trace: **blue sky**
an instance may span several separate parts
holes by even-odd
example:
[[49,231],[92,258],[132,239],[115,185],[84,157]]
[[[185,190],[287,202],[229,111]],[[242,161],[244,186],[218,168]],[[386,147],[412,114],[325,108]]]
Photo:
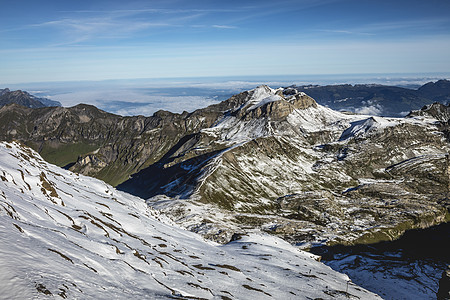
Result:
[[1,1],[0,20],[0,83],[120,79],[178,77],[273,75],[308,74],[399,73],[449,72],[450,65],[450,1],[383,0],[379,1],[350,0],[274,1],[179,1],[175,0],[155,1],[52,1],[46,0],[34,1]]

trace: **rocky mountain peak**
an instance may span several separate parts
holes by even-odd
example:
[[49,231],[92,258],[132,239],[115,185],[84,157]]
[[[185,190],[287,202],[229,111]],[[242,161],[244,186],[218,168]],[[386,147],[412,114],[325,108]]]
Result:
[[408,114],[408,117],[421,116],[426,116],[431,117],[443,122],[448,122],[450,119],[450,105],[445,105],[437,102],[432,104],[424,106],[421,110],[413,111]]
[[61,103],[49,99],[43,98],[38,98],[32,95],[27,92],[21,90],[11,91],[7,88],[0,91],[0,107],[5,105],[14,103],[20,105],[31,108],[37,108],[49,106],[61,106]]
[[266,85],[262,85],[250,91],[247,96],[246,102],[234,110],[234,115],[241,119],[246,120],[264,118],[268,118],[272,120],[283,120],[296,109],[305,109],[311,107],[317,107],[316,101],[302,92],[298,92],[295,88],[286,88],[272,89]]
[[274,90],[267,85],[259,85],[261,86],[257,86],[255,89],[251,90],[255,94],[270,93],[274,91]]
[[8,88],[4,88],[6,89],[0,89],[0,96],[4,95],[5,94],[10,92],[10,89]]

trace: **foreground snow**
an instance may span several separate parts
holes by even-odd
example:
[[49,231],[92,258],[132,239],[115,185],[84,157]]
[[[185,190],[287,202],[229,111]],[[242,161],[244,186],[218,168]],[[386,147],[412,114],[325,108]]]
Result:
[[223,246],[207,242],[197,235],[178,228],[167,219],[147,206],[143,200],[117,191],[110,186],[98,180],[74,174],[44,162],[36,152],[17,144],[1,142],[0,150],[0,295],[7,299],[23,299],[52,297],[93,299],[142,298],[169,298],[262,299],[266,298],[285,299],[331,298],[344,299],[378,299],[378,296],[348,282],[348,276],[336,272],[318,261],[313,255],[303,252],[281,240],[270,236],[255,233]]

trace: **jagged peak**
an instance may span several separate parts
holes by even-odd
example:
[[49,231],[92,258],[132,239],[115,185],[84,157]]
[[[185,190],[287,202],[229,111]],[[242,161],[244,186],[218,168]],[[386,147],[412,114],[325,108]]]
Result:
[[0,106],[10,103],[15,103],[31,108],[39,108],[49,106],[61,106],[60,102],[44,98],[39,98],[27,92],[22,90],[18,90],[12,91],[7,88],[0,91]]
[[445,122],[449,120],[450,118],[450,103],[449,105],[445,105],[441,103],[437,102],[433,103],[425,106],[420,110],[411,111],[406,117],[426,116],[434,118],[440,121],[444,121]]
[[6,89],[1,89],[0,92],[0,96],[10,92],[10,89],[8,88],[4,88]]
[[30,95],[28,92],[20,90],[16,90],[14,91],[10,91],[11,94],[16,95]]
[[254,89],[249,91],[245,102],[240,107],[235,109],[234,113],[238,118],[251,119],[263,117],[270,117],[271,119],[280,120],[285,118],[296,109],[305,109],[311,107],[317,108],[317,104],[315,100],[308,96],[304,92],[300,92],[293,87],[273,89],[266,85],[261,85]]
[[266,94],[273,94],[277,91],[276,90],[271,88],[267,85],[261,85],[249,91],[252,92],[253,92],[252,98],[253,97],[257,97]]
[[434,109],[440,110],[445,109],[450,107],[450,105],[445,105],[441,103],[437,102],[434,102],[434,103],[427,105],[426,105],[420,110],[425,111],[426,111]]

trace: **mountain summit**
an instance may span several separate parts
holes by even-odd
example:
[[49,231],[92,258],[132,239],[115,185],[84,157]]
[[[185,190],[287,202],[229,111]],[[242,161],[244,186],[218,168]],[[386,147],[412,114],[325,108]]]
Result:
[[19,90],[15,91],[11,91],[7,88],[5,89],[0,89],[0,107],[10,104],[16,104],[24,106],[30,108],[38,108],[50,106],[61,106],[61,103],[45,98],[39,98],[31,95],[27,92]]

